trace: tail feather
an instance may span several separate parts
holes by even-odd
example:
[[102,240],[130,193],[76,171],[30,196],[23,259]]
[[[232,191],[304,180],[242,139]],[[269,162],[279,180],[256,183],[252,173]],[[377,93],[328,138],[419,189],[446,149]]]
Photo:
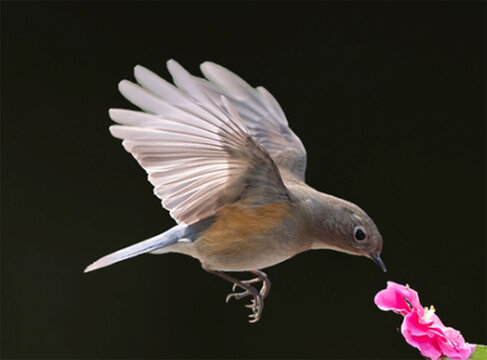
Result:
[[107,255],[97,260],[86,268],[84,271],[85,273],[99,269],[130,258],[162,248],[175,243],[180,239],[185,238],[187,226],[182,224],[176,226],[161,234],[155,236],[146,240],[127,247]]

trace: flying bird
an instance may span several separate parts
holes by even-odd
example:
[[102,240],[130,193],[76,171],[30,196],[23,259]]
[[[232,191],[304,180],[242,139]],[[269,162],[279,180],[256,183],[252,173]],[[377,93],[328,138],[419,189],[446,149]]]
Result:
[[[163,233],[100,258],[84,270],[89,272],[141,254],[181,253],[199,259],[204,270],[234,283],[233,289],[225,301],[250,297],[250,322],[256,322],[260,319],[264,305],[264,299],[269,293],[271,283],[263,269],[277,264],[309,249],[329,249],[370,258],[386,271],[380,256],[382,248],[382,238],[372,219],[358,206],[350,202],[316,190],[305,183],[306,151],[301,141],[290,128],[284,112],[273,96],[263,87],[253,88],[238,76],[223,67],[211,62],[204,62],[200,67],[205,79],[190,74],[174,60],[168,60],[167,67],[173,79],[173,85],[142,66],[135,66],[134,73],[137,84],[124,80],[118,84],[122,95],[141,110],[109,109],[109,116],[118,124],[110,127],[111,135],[122,140],[123,147],[132,154],[147,173],[156,195],[178,224]],[[247,271],[257,276],[251,280],[238,280],[227,272]]]

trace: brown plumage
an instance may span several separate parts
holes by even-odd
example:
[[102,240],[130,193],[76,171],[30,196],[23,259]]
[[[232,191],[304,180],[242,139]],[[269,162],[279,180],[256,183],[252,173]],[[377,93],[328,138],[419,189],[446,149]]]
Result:
[[249,263],[256,262],[251,268],[264,268],[263,264],[258,264],[259,260],[258,254],[265,253],[275,248],[280,248],[278,240],[274,246],[272,242],[261,241],[265,237],[274,238],[270,235],[283,228],[284,222],[289,220],[291,216],[290,208],[292,207],[291,202],[285,201],[259,206],[250,206],[240,203],[232,204],[221,209],[218,213],[215,221],[207,230],[202,233],[194,243],[195,248],[199,258],[204,259],[203,266],[212,269],[227,271],[244,271],[249,270]]

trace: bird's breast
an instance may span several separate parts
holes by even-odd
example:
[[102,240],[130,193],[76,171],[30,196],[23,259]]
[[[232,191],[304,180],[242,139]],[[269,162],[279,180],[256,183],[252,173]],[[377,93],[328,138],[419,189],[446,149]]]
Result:
[[286,201],[260,206],[249,206],[244,203],[238,203],[226,206],[219,211],[213,224],[199,236],[194,245],[198,257],[205,268],[228,271],[241,271],[264,268],[285,260],[295,254],[290,238],[293,219],[292,212],[292,204]]

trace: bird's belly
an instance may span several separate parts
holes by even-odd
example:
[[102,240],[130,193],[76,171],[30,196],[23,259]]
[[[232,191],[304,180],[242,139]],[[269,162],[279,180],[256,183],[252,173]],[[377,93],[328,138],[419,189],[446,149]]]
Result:
[[299,252],[293,245],[299,243],[290,239],[291,235],[285,221],[289,219],[289,203],[278,203],[251,209],[237,206],[229,206],[221,211],[215,223],[194,242],[195,254],[205,268],[214,270],[231,271],[242,271],[265,268],[274,265],[287,259]]
[[226,271],[245,271],[266,268],[286,260],[294,255],[294,253],[283,251],[278,244],[278,240],[271,238],[234,238],[226,243],[226,247],[219,244],[214,247],[213,240],[202,237],[195,243],[199,260],[206,269]]

